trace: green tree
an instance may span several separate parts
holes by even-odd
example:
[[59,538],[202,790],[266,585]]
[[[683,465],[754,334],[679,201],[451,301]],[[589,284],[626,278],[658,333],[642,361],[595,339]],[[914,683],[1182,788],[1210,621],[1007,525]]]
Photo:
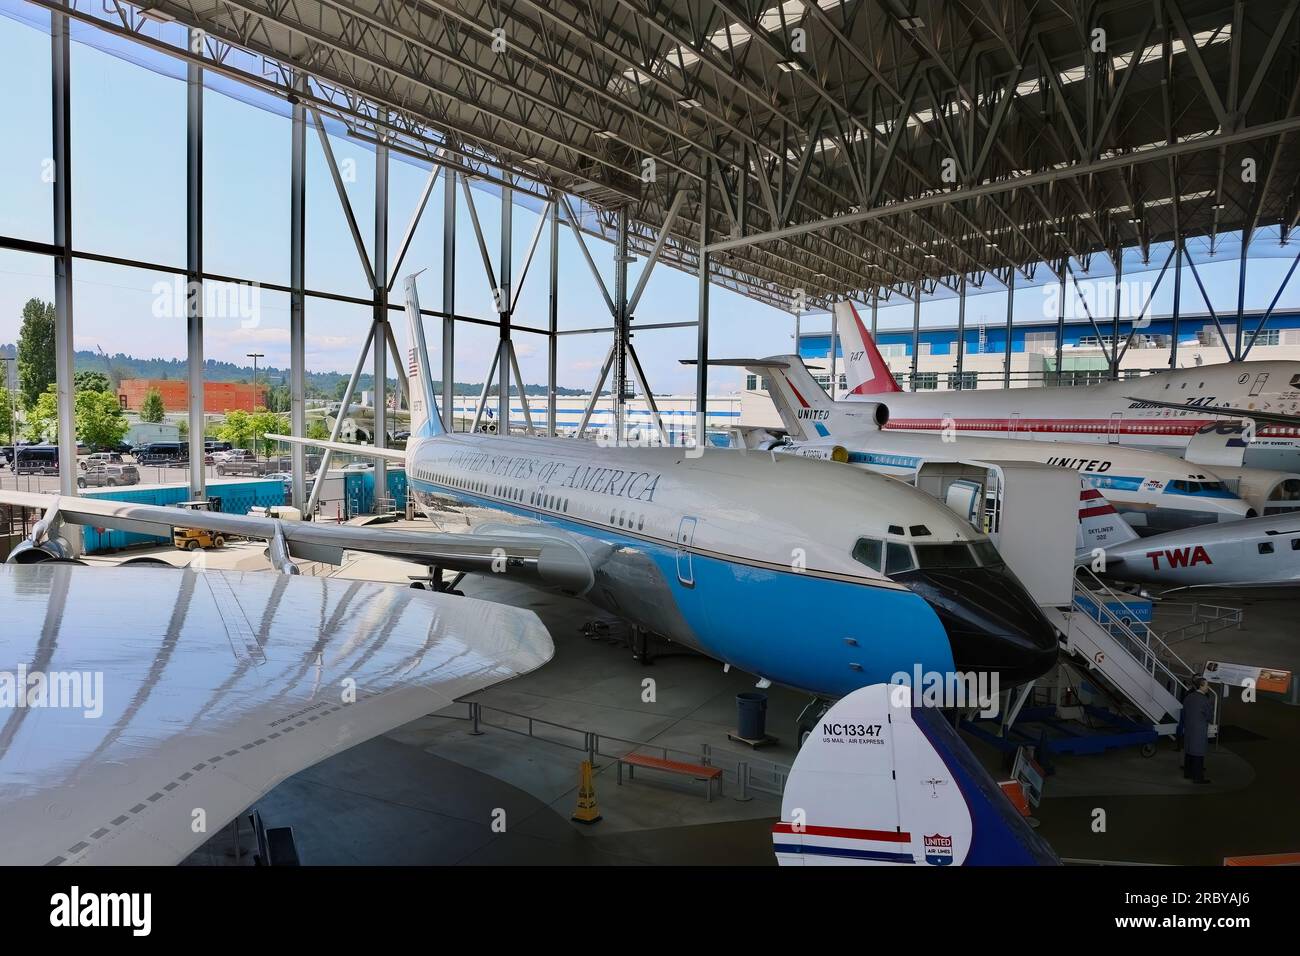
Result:
[[230,442],[232,446],[240,448],[250,448],[255,439],[252,413],[237,409],[226,412],[224,424],[218,429],[218,436],[220,440]]
[[307,437],[316,441],[328,440],[330,436],[330,430],[324,419],[320,418],[315,418],[308,423],[307,430]]
[[281,414],[265,411],[255,413],[252,417],[252,422],[255,438],[260,441],[262,453],[267,456],[273,455],[279,443],[274,439],[268,439],[263,436],[270,434],[287,434],[290,428],[287,417]]
[[33,297],[24,305],[17,349],[17,354],[20,400],[25,410],[31,409],[42,397],[46,390],[56,380],[55,361],[55,309],[53,304]]
[[178,423],[179,432],[178,432],[180,440],[185,441],[188,439],[189,427],[189,423],[187,419],[182,418]]
[[14,443],[14,431],[16,424],[13,413],[13,398],[8,389],[0,386],[0,434],[5,435],[5,443],[10,445]]
[[52,384],[39,395],[36,401],[27,412],[22,432],[26,440],[38,442],[45,440],[57,441],[58,435],[57,387]]
[[159,389],[151,388],[146,395],[139,413],[142,422],[159,423],[164,420],[165,407]]
[[80,441],[91,447],[114,447],[122,441],[129,427],[118,400],[112,394],[98,391],[84,391],[76,394],[75,405],[75,415],[77,436]]
[[74,389],[76,393],[91,392],[112,393],[113,389],[109,377],[102,372],[89,370],[81,370],[74,373]]

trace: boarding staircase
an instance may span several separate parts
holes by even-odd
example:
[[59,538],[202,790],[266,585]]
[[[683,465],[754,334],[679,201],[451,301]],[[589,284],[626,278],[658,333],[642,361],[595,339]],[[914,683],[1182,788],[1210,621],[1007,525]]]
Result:
[[1131,600],[1113,590],[1084,566],[1076,576],[1072,608],[1053,610],[1054,622],[1066,638],[1066,648],[1084,662],[1091,671],[1099,675],[1149,720],[1160,734],[1173,734],[1181,713],[1181,701],[1195,672],[1149,625],[1115,609],[1113,605]]

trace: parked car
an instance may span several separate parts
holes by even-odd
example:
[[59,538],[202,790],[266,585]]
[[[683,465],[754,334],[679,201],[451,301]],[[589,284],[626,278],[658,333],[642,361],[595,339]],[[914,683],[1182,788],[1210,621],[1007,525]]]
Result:
[[79,461],[80,469],[85,470],[99,465],[116,464],[122,464],[123,460],[122,455],[117,452],[96,452]]
[[213,457],[216,463],[228,462],[253,461],[256,457],[253,452],[247,449],[228,449],[223,451],[213,451]]
[[113,464],[96,464],[87,468],[83,474],[78,476],[77,483],[78,488],[97,487],[112,487],[138,484],[140,480],[138,469],[133,465]]
[[344,467],[342,471],[347,472],[351,472],[372,470],[374,467],[373,463],[365,462],[352,462]]
[[137,461],[143,464],[152,465],[178,464],[188,462],[188,442],[152,442],[135,448],[133,454]]
[[231,460],[221,461],[216,464],[216,471],[219,476],[236,476],[257,477],[261,476],[263,465],[250,458],[245,460]]
[[59,449],[57,445],[33,445],[23,446],[19,445],[13,467],[16,474],[57,475],[59,471]]

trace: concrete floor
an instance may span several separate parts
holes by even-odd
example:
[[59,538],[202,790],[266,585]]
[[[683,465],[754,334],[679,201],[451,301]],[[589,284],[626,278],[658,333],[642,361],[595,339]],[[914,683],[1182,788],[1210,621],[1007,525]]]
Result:
[[[556,640],[556,659],[539,671],[475,695],[487,723],[523,730],[534,717],[534,737],[488,725],[474,735],[464,706],[423,718],[297,774],[256,804],[268,826],[293,826],[304,862],[378,864],[600,863],[619,864],[718,863],[771,865],[769,826],[779,813],[778,797],[760,792],[738,802],[734,785],[709,804],[698,781],[648,772],[619,788],[609,757],[598,758],[594,784],[603,821],[587,827],[568,822],[576,801],[584,730],[602,735],[601,754],[619,754],[634,746],[615,738],[673,748],[676,759],[689,759],[708,744],[715,765],[731,769],[736,759],[749,759],[756,769],[790,765],[794,756],[794,721],[806,700],[782,688],[769,688],[768,728],[780,741],[757,752],[726,740],[735,720],[734,696],[753,687],[754,679],[700,656],[670,652],[643,666],[617,638],[620,624],[582,602],[538,592],[491,576],[469,576],[461,586],[466,594],[529,607],[538,613]],[[1213,785],[1199,788],[1182,780],[1178,755],[1167,741],[1151,759],[1130,750],[1056,760],[1036,815],[1042,833],[1063,858],[1216,865],[1227,855],[1292,851],[1300,846],[1300,766],[1291,758],[1300,744],[1300,710],[1273,699],[1245,705],[1236,695],[1223,706],[1224,735],[1206,761]],[[1294,598],[1216,594],[1203,601],[1247,607],[1244,626],[1178,645],[1178,652],[1193,666],[1215,659],[1300,669],[1300,642],[1294,639]],[[311,570],[404,584],[417,567],[361,555],[341,569],[307,567]],[[237,543],[207,556],[210,567],[266,567],[261,544]],[[997,779],[1009,777],[1000,753],[969,736],[968,743]],[[194,855],[192,862],[231,862],[227,832]],[[583,627],[596,619],[610,623],[609,637],[587,637]],[[158,554],[183,564],[189,556],[159,548]],[[645,700],[646,679],[653,680],[653,701]],[[1097,828],[1098,811],[1104,811],[1104,831]]]
[[[1300,708],[1266,695],[1253,703],[1243,703],[1239,689],[1222,703],[1220,740],[1212,743],[1205,767],[1212,784],[1200,788],[1181,779],[1181,756],[1165,741],[1150,760],[1131,752],[1061,760],[1046,789],[1041,832],[1063,857],[1186,864],[1219,865],[1226,856],[1294,851],[1300,847],[1300,768],[1293,756],[1300,751]],[[1198,672],[1208,659],[1277,667],[1300,674],[1300,646],[1295,623],[1298,591],[1179,591],[1167,595],[1155,614],[1156,631],[1167,631],[1188,620],[1186,601],[1244,609],[1243,625],[1175,644],[1174,650]],[[1097,808],[1106,811],[1106,832],[1094,832],[1091,819]]]

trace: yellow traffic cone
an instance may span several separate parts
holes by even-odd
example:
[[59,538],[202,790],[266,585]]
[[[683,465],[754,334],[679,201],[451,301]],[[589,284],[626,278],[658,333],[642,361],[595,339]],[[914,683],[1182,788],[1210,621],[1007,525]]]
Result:
[[570,819],[586,824],[591,824],[602,820],[598,807],[592,775],[592,765],[590,761],[583,760],[580,769],[580,782],[577,806]]

